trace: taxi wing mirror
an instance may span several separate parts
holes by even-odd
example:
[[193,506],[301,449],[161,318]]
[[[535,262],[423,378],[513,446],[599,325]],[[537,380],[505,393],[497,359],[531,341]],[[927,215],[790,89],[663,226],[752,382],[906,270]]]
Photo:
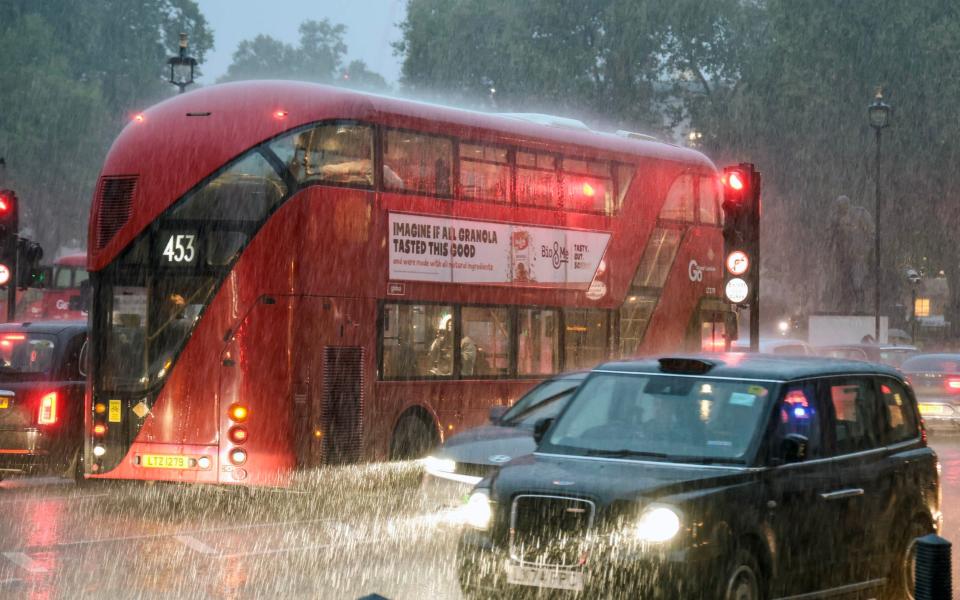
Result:
[[498,424],[503,416],[507,411],[510,407],[498,405],[490,406],[489,419],[492,424]]
[[533,434],[533,438],[536,443],[539,444],[556,419],[554,418],[544,418],[537,421],[534,426]]
[[806,436],[796,433],[790,433],[785,436],[781,442],[780,447],[780,456],[783,463],[786,464],[801,462],[806,460],[809,440]]

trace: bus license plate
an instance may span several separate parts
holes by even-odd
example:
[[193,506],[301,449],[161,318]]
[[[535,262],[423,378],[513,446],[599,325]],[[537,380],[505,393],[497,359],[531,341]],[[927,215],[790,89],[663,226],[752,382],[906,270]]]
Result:
[[945,407],[940,404],[929,404],[919,403],[919,410],[922,415],[939,415],[945,412]]
[[140,466],[148,468],[173,469],[190,469],[190,464],[189,457],[181,455],[165,455],[145,454],[141,456]]
[[582,591],[584,586],[583,575],[581,571],[559,569],[553,568],[529,567],[511,564],[507,562],[506,567],[507,582],[511,584],[578,591]]

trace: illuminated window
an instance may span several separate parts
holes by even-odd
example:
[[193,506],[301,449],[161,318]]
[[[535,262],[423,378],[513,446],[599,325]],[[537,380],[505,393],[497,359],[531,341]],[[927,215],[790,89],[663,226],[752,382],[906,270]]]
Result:
[[718,217],[721,192],[720,183],[717,178],[712,177],[700,177],[699,182],[699,200],[698,209],[700,222],[704,224],[715,225],[720,221]]
[[518,310],[518,375],[539,375],[556,373],[560,371],[559,333],[558,328],[559,316],[558,311],[552,309],[527,308]]
[[919,318],[920,317],[930,317],[930,298],[916,298],[915,302],[914,311],[914,316]]
[[636,273],[632,282],[632,288],[659,288],[663,286],[673,264],[679,245],[681,234],[680,229],[672,229],[660,228],[653,231],[642,256]]
[[474,307],[464,307],[461,312],[462,326],[462,336],[460,340],[460,352],[461,356],[460,373],[462,378],[508,376],[510,371],[509,367],[510,357],[509,347],[510,341],[510,323],[508,308]]
[[452,376],[453,372],[454,327],[452,306],[409,304],[385,304],[382,318],[382,334],[383,379],[393,379]]
[[331,123],[317,126],[282,138],[271,144],[271,148],[288,166],[291,173],[298,181],[305,182],[319,181],[330,184],[372,188],[374,184],[373,162],[374,158],[373,141],[373,127],[349,123]]
[[550,154],[519,151],[517,155],[517,199],[519,204],[552,208],[559,207],[559,175],[556,169],[556,158]]
[[630,295],[626,300],[620,310],[620,356],[624,358],[635,356],[638,352],[651,316],[657,302],[657,295]]
[[388,130],[384,138],[384,188],[388,190],[407,191],[442,196],[449,196],[451,191],[451,169],[453,154],[451,139],[396,130]]
[[460,193],[463,198],[492,200],[502,202],[508,202],[512,201],[511,171],[507,149],[498,147],[461,143],[460,148]]
[[569,309],[564,311],[565,333],[564,331],[565,369],[569,370],[592,368],[607,358],[609,319],[607,311],[595,309]]
[[694,222],[694,176],[690,174],[685,174],[680,176],[674,181],[669,190],[659,216],[660,219],[673,221]]
[[563,163],[563,201],[565,209],[575,211],[613,213],[613,181],[609,162],[568,159],[564,158]]

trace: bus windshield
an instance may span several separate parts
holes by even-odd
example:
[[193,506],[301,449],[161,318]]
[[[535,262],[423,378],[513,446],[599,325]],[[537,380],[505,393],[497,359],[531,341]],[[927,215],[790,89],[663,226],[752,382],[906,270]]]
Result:
[[769,383],[666,375],[601,373],[589,377],[559,419],[541,450],[583,455],[648,458],[686,462],[742,462],[758,431],[762,415],[766,414],[772,391]]

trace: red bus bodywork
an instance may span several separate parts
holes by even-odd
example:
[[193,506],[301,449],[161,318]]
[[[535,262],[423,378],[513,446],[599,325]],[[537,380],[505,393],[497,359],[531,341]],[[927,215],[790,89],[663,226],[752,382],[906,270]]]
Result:
[[[700,348],[700,329],[722,321],[720,298],[722,242],[716,205],[711,218],[672,222],[660,214],[672,185],[685,174],[716,181],[716,167],[702,154],[675,146],[586,130],[552,127],[516,119],[291,82],[246,82],[201,89],[166,101],[137,116],[114,142],[103,168],[90,219],[88,264],[94,289],[92,324],[92,383],[86,402],[87,468],[90,477],[269,485],[284,484],[293,468],[338,460],[376,460],[388,457],[399,424],[412,415],[429,422],[436,439],[484,421],[491,405],[509,403],[539,379],[518,376],[515,360],[507,376],[483,378],[464,376],[391,380],[383,375],[383,337],[388,304],[397,302],[466,306],[555,307],[559,312],[578,308],[609,311],[606,356],[618,356],[622,308],[636,299],[638,269],[645,254],[666,269],[641,339],[628,353]],[[125,336],[117,322],[134,331],[155,319],[152,290],[140,300],[138,289],[155,290],[169,271],[151,266],[143,284],[121,285],[116,278],[127,262],[173,259],[174,225],[157,225],[177,202],[211,180],[234,160],[300,127],[326,122],[371,124],[380,148],[384,128],[558,154],[633,168],[618,209],[605,214],[462,199],[458,188],[445,198],[336,185],[302,185],[288,192],[221,276],[181,348],[161,366],[153,384],[117,391],[104,384],[109,362],[119,360],[113,338]],[[408,216],[490,226],[521,226],[566,233],[599,232],[606,244],[591,285],[534,286],[423,281],[390,277],[391,220]],[[652,233],[673,230],[678,241],[667,258],[650,248]],[[353,438],[328,441],[338,434],[339,420],[353,420]],[[357,404],[356,416],[336,411],[344,397]],[[230,409],[238,404],[249,411],[242,424],[230,418]],[[236,444],[227,433],[240,425],[248,438]],[[231,451],[245,450],[243,464],[231,464]],[[192,257],[189,241],[177,254]],[[93,432],[96,424],[105,425],[106,435]],[[145,367],[146,382],[155,370]]]
[[86,270],[87,258],[86,253],[76,253],[62,256],[54,262],[52,279],[41,292],[39,303],[41,313],[39,317],[31,314],[29,318],[49,320],[81,320],[87,318],[87,312],[70,308],[70,300],[81,295],[81,283],[87,280]]

